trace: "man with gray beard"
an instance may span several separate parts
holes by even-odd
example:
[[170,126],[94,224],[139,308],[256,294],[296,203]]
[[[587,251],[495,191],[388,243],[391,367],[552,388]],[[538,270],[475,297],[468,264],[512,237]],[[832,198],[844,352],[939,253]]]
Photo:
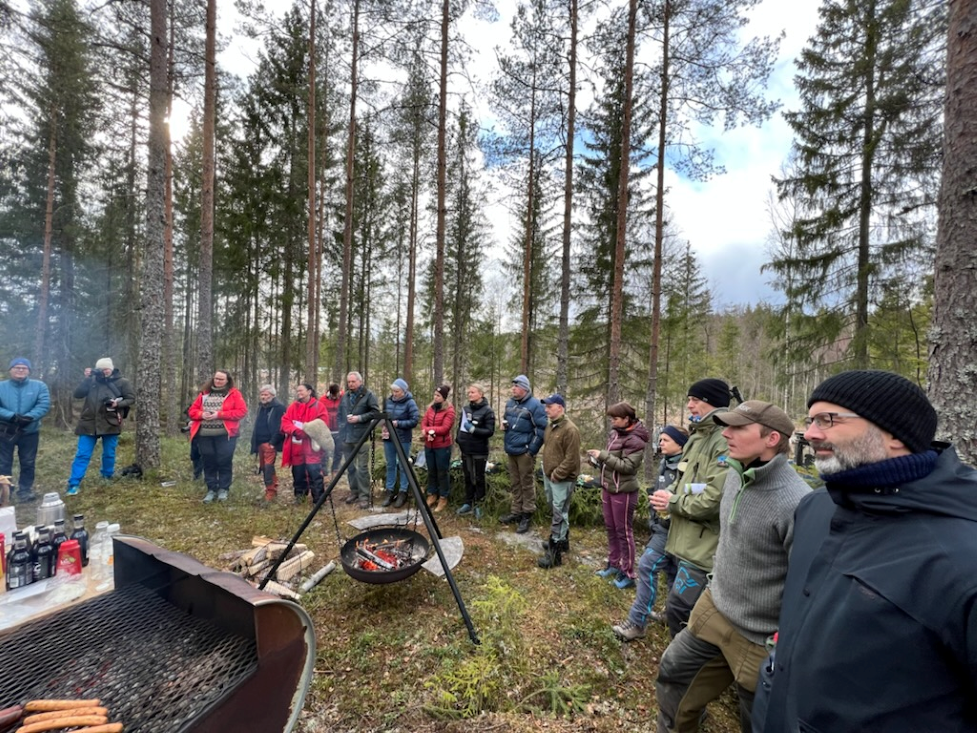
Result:
[[972,696],[976,686],[976,481],[975,469],[963,465],[949,444],[933,442],[939,417],[922,390],[908,379],[885,371],[861,370],[838,373],[818,386],[809,399],[806,437],[816,454],[816,466],[827,486],[802,499],[795,516],[794,540],[785,585],[776,647],[761,670],[752,716],[754,733],[797,731],[853,732],[975,731],[976,711]]

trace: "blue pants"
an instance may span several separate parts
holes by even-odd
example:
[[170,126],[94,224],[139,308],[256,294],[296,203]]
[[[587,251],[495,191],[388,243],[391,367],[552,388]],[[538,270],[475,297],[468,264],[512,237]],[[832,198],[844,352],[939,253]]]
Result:
[[[393,439],[383,441],[385,458],[387,468],[386,475],[386,482],[385,487],[387,492],[393,492],[397,481],[398,468],[400,471],[400,492],[407,492],[408,487],[407,468],[400,463],[397,454],[396,446]],[[406,455],[410,456],[411,441],[401,443],[403,449]]]
[[21,498],[29,497],[33,486],[35,474],[35,464],[40,435],[39,432],[20,433],[9,439],[5,437],[0,437],[0,475],[9,476],[12,472],[15,447],[18,453],[20,469],[18,481],[18,493]]
[[674,557],[666,554],[665,547],[668,535],[668,529],[656,525],[653,529],[653,534],[643,554],[638,563],[636,577],[636,597],[629,612],[629,620],[636,625],[644,628],[656,601],[659,571],[665,571],[668,582],[667,587],[672,587],[677,571],[677,564]]
[[427,475],[427,494],[448,498],[450,494],[450,474],[449,476],[451,453],[451,446],[443,448],[425,448],[425,456]]
[[95,446],[99,438],[102,438],[101,475],[105,478],[111,478],[114,474],[117,446],[119,438],[119,434],[97,436],[83,435],[78,436],[76,455],[72,464],[70,477],[68,482],[69,486],[78,486],[84,477],[93,454]]

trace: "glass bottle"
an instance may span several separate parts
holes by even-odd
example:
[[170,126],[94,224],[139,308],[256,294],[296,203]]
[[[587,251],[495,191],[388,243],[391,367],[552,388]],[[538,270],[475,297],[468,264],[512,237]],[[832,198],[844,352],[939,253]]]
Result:
[[38,538],[33,553],[34,582],[49,578],[55,575],[57,556],[54,546],[51,540],[52,527],[42,527],[38,532]]
[[87,566],[89,562],[89,536],[85,528],[84,519],[84,515],[76,513],[73,517],[73,531],[70,538],[77,541],[80,549],[83,567]]
[[31,554],[28,548],[27,535],[23,532],[17,532],[14,536],[14,546],[9,555],[8,562],[7,585],[8,591],[27,586],[33,582],[33,569],[31,563]]

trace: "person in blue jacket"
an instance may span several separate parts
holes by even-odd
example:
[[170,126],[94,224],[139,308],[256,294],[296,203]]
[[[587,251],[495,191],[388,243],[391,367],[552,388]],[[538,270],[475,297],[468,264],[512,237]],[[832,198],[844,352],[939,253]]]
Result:
[[548,421],[543,405],[533,396],[529,379],[521,374],[512,380],[511,398],[507,401],[502,425],[504,432],[504,449],[508,459],[508,467],[512,496],[510,512],[499,519],[504,524],[518,523],[517,533],[526,533],[529,529],[536,502],[535,471],[535,458],[541,447]]
[[41,420],[50,410],[50,395],[47,385],[42,381],[29,378],[32,366],[30,361],[23,357],[16,357],[9,364],[10,379],[0,382],[0,475],[9,476],[12,472],[15,448],[18,454],[20,470],[15,498],[21,502],[29,502],[37,499],[32,490],[35,476],[35,464],[40,436],[39,432]]
[[[381,506],[387,507],[393,503],[396,509],[403,507],[407,499],[408,484],[407,467],[403,466],[398,459],[395,440],[401,444],[406,456],[410,456],[412,440],[412,432],[420,420],[419,409],[406,381],[398,377],[391,385],[391,393],[385,403],[385,410],[395,428],[395,435],[390,435],[385,424],[382,434],[386,467],[386,496]],[[395,490],[399,471],[400,475],[399,491]]]
[[933,442],[939,418],[921,388],[906,378],[886,371],[856,370],[834,375],[816,387],[809,400],[807,439],[815,453],[815,464],[826,485],[800,501],[797,511],[775,649],[761,669],[751,723],[756,733],[799,731],[842,733],[881,731],[891,733],[975,731],[976,727],[976,548],[976,470],[963,464],[949,444]]

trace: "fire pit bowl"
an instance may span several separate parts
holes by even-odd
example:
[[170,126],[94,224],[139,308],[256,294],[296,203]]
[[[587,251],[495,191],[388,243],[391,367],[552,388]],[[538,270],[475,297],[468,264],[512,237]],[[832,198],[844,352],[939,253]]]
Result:
[[[420,570],[429,553],[429,543],[426,537],[414,531],[399,527],[374,529],[360,534],[347,541],[342,548],[340,558],[344,571],[355,580],[371,584],[387,584],[406,579]],[[411,561],[407,564],[391,570],[364,570],[358,566],[357,546],[381,545],[398,542],[408,546],[411,550]]]

